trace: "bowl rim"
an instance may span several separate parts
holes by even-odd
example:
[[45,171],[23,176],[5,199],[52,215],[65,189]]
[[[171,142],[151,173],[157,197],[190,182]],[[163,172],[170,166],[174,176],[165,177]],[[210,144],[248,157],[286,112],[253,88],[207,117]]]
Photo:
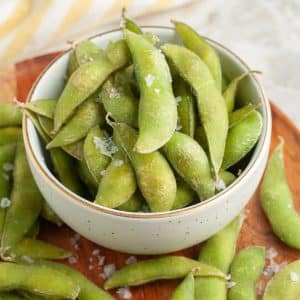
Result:
[[[26,114],[23,114],[22,126],[23,130],[23,137],[27,155],[31,157],[31,161],[39,172],[39,175],[43,177],[52,188],[56,189],[59,193],[63,193],[65,197],[70,201],[74,201],[78,204],[112,216],[136,219],[159,219],[184,215],[188,214],[203,207],[219,201],[227,194],[231,192],[243,181],[249,176],[249,174],[260,158],[260,155],[265,146],[270,136],[271,122],[271,114],[270,105],[263,88],[256,76],[252,72],[248,76],[255,81],[261,98],[262,105],[261,107],[265,109],[265,115],[263,119],[264,124],[263,126],[264,130],[260,138],[261,142],[260,147],[240,176],[227,188],[210,198],[201,202],[182,208],[170,211],[149,213],[141,212],[133,212],[121,211],[105,207],[94,203],[74,193],[63,185],[52,173],[50,177],[41,165],[34,152],[31,144],[27,125],[29,118]],[[71,51],[72,47],[64,51],[52,60],[43,70],[39,75],[33,84],[26,98],[26,103],[30,102],[32,96],[41,79],[51,66],[55,64],[57,60]],[[239,56],[222,44],[201,34],[201,36],[211,43],[214,44],[223,49],[238,61],[247,71],[251,70],[248,66]],[[120,31],[122,29],[118,28],[95,34],[87,39],[92,39],[116,32]],[[174,31],[174,28],[169,26],[160,26],[152,25],[150,26],[141,26],[142,28],[149,29],[165,29]]]

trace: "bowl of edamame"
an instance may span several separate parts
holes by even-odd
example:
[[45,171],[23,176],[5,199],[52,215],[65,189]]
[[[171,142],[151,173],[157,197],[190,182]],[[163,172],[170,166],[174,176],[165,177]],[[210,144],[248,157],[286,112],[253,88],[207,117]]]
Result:
[[185,248],[207,239],[226,225],[243,209],[256,189],[265,167],[270,144],[271,120],[269,104],[255,75],[240,58],[219,43],[201,36],[189,26],[181,22],[173,22],[174,27],[140,27],[128,19],[124,19],[124,28],[100,34],[77,44],[53,61],[40,76],[34,85],[24,106],[23,133],[26,150],[30,166],[38,186],[54,213],[73,229],[92,241],[115,250],[137,254],[161,254]]

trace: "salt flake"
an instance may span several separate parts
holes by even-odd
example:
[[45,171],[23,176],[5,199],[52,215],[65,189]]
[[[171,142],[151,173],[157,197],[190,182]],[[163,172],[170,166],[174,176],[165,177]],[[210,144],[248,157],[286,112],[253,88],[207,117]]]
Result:
[[226,186],[223,180],[222,179],[218,179],[215,183],[215,186],[217,191],[221,191],[225,189],[226,187]]
[[147,87],[150,87],[152,85],[155,78],[152,74],[149,74],[144,78],[146,83]]
[[78,262],[78,260],[75,256],[71,256],[68,258],[68,262],[71,264],[74,264]]
[[119,288],[116,292],[120,298],[121,299],[131,299],[132,297],[132,295],[130,289],[127,287],[123,287]]
[[290,272],[290,277],[293,282],[295,282],[299,281],[299,275],[295,272]]
[[3,166],[3,170],[7,172],[12,171],[14,169],[14,165],[12,163],[6,162],[8,163],[4,163]]
[[131,256],[127,258],[125,262],[125,264],[129,265],[128,264],[136,263],[137,262],[137,258],[135,256]]
[[103,279],[106,279],[110,277],[115,273],[116,269],[116,268],[115,264],[107,264],[109,265],[105,265],[103,269],[103,273],[100,275],[105,278]]
[[107,156],[112,157],[112,155],[118,151],[118,148],[113,141],[112,137],[101,137],[95,136],[93,140],[94,143],[96,148],[99,149],[102,154]]
[[229,282],[228,280],[226,284],[228,289],[229,289],[236,285],[236,282],[230,280]]
[[124,161],[120,159],[116,159],[113,161],[115,166],[119,166],[123,165]]
[[179,96],[175,97],[175,98],[177,105],[182,101],[182,97],[180,96]]
[[4,198],[1,198],[0,203],[0,207],[2,208],[6,208],[10,206],[11,204],[11,200],[6,197],[2,197]]

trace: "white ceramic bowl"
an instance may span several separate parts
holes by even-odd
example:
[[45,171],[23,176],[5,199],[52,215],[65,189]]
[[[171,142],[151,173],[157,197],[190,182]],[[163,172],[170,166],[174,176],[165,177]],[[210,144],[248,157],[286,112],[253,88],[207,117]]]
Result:
[[[64,222],[83,236],[103,246],[120,251],[136,254],[159,254],[179,250],[196,244],[208,238],[225,226],[240,212],[250,199],[258,185],[265,167],[268,154],[271,132],[271,117],[269,104],[257,79],[252,75],[240,85],[239,99],[244,103],[255,100],[261,102],[260,110],[263,116],[263,127],[261,137],[246,168],[233,184],[217,195],[205,201],[179,210],[160,213],[132,213],[114,210],[94,204],[73,193],[62,185],[48,169],[39,137],[31,121],[25,116],[23,122],[23,134],[27,155],[32,172],[37,184],[48,203]],[[34,85],[28,97],[28,101],[33,101],[41,98],[58,97],[62,89],[70,52],[66,52],[51,63],[41,75]],[[214,41],[208,40],[216,48],[220,55],[224,72],[228,77],[232,78],[244,72],[249,70],[245,63],[229,50]],[[179,43],[172,28],[162,27],[145,27],[144,30],[152,32],[160,37],[161,42],[172,42]],[[121,38],[122,34],[119,29],[94,36],[91,40],[103,48],[109,41]]]

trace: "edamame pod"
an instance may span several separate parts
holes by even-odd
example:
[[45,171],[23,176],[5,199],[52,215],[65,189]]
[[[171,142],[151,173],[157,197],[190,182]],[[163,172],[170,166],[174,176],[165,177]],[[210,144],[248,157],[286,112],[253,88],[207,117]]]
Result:
[[5,292],[0,292],[0,300],[22,300],[26,299],[24,297],[13,293]]
[[267,218],[272,226],[272,230],[281,241],[292,248],[300,249],[300,234],[299,230],[300,226],[300,217],[295,208],[291,192],[286,179],[284,166],[283,149],[283,141],[277,147],[269,160],[262,182],[260,189],[260,202]]
[[166,256],[166,257],[151,259],[143,261],[139,261],[135,263],[127,265],[113,274],[103,285],[106,290],[118,287],[127,286],[135,286],[161,279],[172,279],[185,277],[190,272],[195,269],[197,269],[197,276],[224,278],[224,273],[217,269],[208,265],[186,257],[180,256]]
[[225,148],[224,159],[222,165],[222,169],[225,170],[232,166],[243,158],[255,145],[259,138],[261,134],[262,128],[262,118],[261,114],[257,111],[253,111],[243,120],[229,130]]
[[[80,287],[67,276],[61,272],[43,266],[29,265],[20,265],[12,263],[8,263],[0,262],[0,291],[9,291],[19,289],[35,294],[47,297],[56,297],[59,299],[76,299],[79,293]],[[49,280],[49,276],[51,276],[51,280]]]
[[220,60],[218,54],[214,48],[202,37],[193,29],[189,26],[181,22],[172,21],[175,26],[175,30],[180,37],[185,47],[186,47],[198,55],[202,59],[209,69],[215,82],[215,84],[218,90],[221,91],[222,85],[222,73]]
[[220,91],[216,87],[215,82],[209,70],[203,61],[194,53],[184,47],[172,44],[165,44],[162,48],[164,53],[174,66],[180,76],[190,84],[196,96],[199,115],[202,125],[204,129],[208,144],[210,158],[215,174],[217,174],[221,166],[224,154],[226,140],[228,128],[228,114],[226,108],[225,102]]
[[4,127],[17,126],[21,125],[22,121],[22,112],[19,108],[18,106],[12,104],[6,103],[0,103],[0,127]]
[[92,61],[96,59],[100,60],[101,59],[105,56],[105,51],[89,40],[83,40],[75,46],[75,47],[71,53],[67,72],[69,77],[79,66]]
[[177,188],[175,200],[172,207],[172,210],[179,209],[184,207],[192,203],[192,202],[196,202],[198,200],[197,195],[189,186],[189,185],[182,180],[181,179],[177,179]]
[[[236,248],[236,244],[238,236],[243,220],[243,216],[240,215],[236,218],[228,225],[223,229],[217,233],[206,242],[203,246],[200,252],[199,257],[199,261],[206,263],[219,269],[225,273],[226,275],[229,270],[230,265],[235,254]],[[195,278],[195,299],[200,300],[226,300],[227,291],[226,282],[217,278]]]
[[21,104],[21,107],[27,111],[29,110],[30,111],[35,114],[51,119],[53,119],[56,105],[57,103],[57,99],[51,98],[49,99],[42,99],[29,102],[25,103],[26,104]]
[[136,212],[141,211],[142,208],[145,203],[145,201],[142,196],[137,190],[131,197],[128,201],[121,205],[116,208],[118,210],[120,210],[130,212]]
[[26,157],[24,145],[21,142],[17,147],[13,173],[13,185],[11,195],[11,204],[7,210],[3,230],[1,244],[2,251],[4,251],[20,242],[24,236],[35,222],[41,210],[43,198],[38,189],[32,176]]
[[114,298],[109,294],[98,287],[81,274],[73,269],[62,264],[50,261],[40,261],[38,264],[60,272],[66,275],[67,276],[80,287],[78,298],[80,300],[114,300]]
[[236,125],[246,118],[246,117],[258,107],[258,104],[257,104],[250,103],[230,113],[229,114],[229,128],[230,128]]
[[143,34],[143,32],[139,26],[132,20],[128,18],[123,16],[122,19],[124,28],[126,28],[128,30],[137,34]]
[[97,194],[95,199],[95,203],[111,208],[115,208],[123,204],[129,200],[133,195],[137,187],[134,171],[130,163],[124,154],[118,151],[113,157],[105,172],[100,181]]
[[83,160],[78,162],[77,167],[78,173],[80,178],[84,184],[85,184],[93,198],[96,196],[97,189],[98,185],[98,183],[94,177],[92,175],[86,164],[85,160]]
[[4,128],[0,128],[0,146],[3,145],[12,143],[16,143],[22,140],[22,129],[18,127],[6,127]]
[[235,175],[227,171],[220,171],[219,176],[220,180],[222,180],[225,186],[226,187],[227,187],[232,183],[235,181],[236,177]]
[[84,142],[84,159],[89,171],[93,177],[95,182],[99,183],[102,177],[102,173],[107,167],[111,160],[111,156],[119,149],[114,145],[111,137],[107,137],[102,130],[98,127],[93,127],[89,132]]
[[142,36],[124,29],[124,35],[132,56],[136,75],[140,91],[139,116],[139,135],[136,143],[134,147],[135,151],[141,153],[150,153],[162,147],[171,137],[175,130],[177,121],[177,114],[176,101],[173,94],[171,82],[172,81],[170,71],[164,55]]
[[56,246],[39,240],[28,238],[23,238],[17,245],[12,247],[2,254],[1,259],[8,261],[14,261],[21,262],[32,261],[32,262],[36,259],[63,259],[69,257],[71,253],[63,249]]
[[[111,73],[124,66],[129,62],[129,58],[128,53],[123,53],[125,48],[121,44],[121,47],[116,47],[109,52],[107,52],[110,56],[105,59],[97,60],[83,64],[71,75],[62,93],[57,102],[54,118],[54,133],[57,133],[61,127],[72,115],[77,107],[81,104],[98,89],[98,88],[107,78]],[[121,54],[117,51],[123,51]]]
[[285,267],[273,276],[267,285],[262,300],[298,300],[300,295],[300,260],[296,260]]
[[170,300],[194,300],[195,289],[194,286],[194,278],[192,273],[189,273],[186,277],[180,284],[172,294]]
[[10,204],[9,196],[10,192],[10,188],[11,172],[13,168],[13,164],[15,155],[16,144],[7,144],[9,145],[4,145],[0,146],[0,240],[3,228],[6,209]]
[[183,133],[188,135],[192,137],[194,136],[195,128],[195,119],[196,114],[195,109],[193,98],[193,96],[189,88],[185,82],[180,78],[180,79],[176,80],[174,84],[174,92],[176,97],[178,114],[178,123],[181,128],[180,131]]
[[40,229],[39,220],[37,220],[28,231],[25,236],[26,237],[33,239],[36,239],[40,231]]
[[138,102],[131,90],[128,78],[124,78],[126,74],[119,76],[115,76],[106,81],[102,88],[101,95],[101,99],[103,103],[105,109],[111,116],[115,121],[119,122],[123,122],[131,126],[136,127],[138,126]]
[[164,151],[168,159],[176,171],[197,193],[201,201],[209,198],[214,195],[215,189],[214,183],[213,179],[211,175],[210,165],[207,157],[204,151],[198,143],[193,139],[189,136],[179,132],[175,132],[172,137],[164,147]]
[[117,144],[121,146],[129,158],[135,171],[137,182],[142,194],[150,208],[152,212],[167,211],[171,209],[176,196],[176,180],[172,170],[167,161],[160,152],[156,151],[146,154],[137,153],[133,149],[137,139],[137,133],[135,130],[124,123],[114,123],[110,123],[114,130],[114,137]]
[[71,144],[80,140],[86,136],[90,129],[103,122],[104,120],[101,121],[100,118],[101,114],[99,105],[93,97],[83,103],[78,109],[72,117],[59,131],[54,137],[51,142],[47,144],[47,150],[56,147],[60,147],[65,146]]
[[256,300],[256,284],[260,277],[264,267],[265,263],[265,247],[253,246],[244,249],[239,252],[235,257],[230,267],[231,281],[235,284],[229,289],[227,299],[230,300]]

